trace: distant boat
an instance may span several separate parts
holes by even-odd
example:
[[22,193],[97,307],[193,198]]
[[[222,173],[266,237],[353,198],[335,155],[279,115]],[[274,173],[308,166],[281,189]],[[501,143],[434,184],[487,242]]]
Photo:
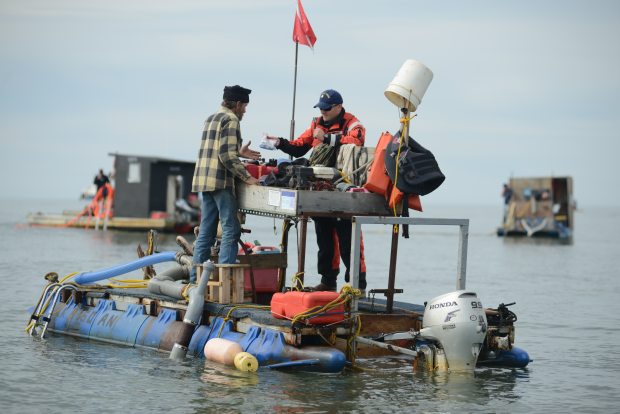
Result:
[[[42,226],[94,228],[132,230],[155,230],[167,232],[186,233],[191,232],[195,226],[199,224],[199,208],[192,205],[191,183],[195,166],[194,162],[183,161],[154,157],[119,154],[113,152],[114,159],[114,187],[110,184],[105,195],[101,192],[93,194],[91,202],[81,211],[65,211],[59,214],[51,214],[39,212],[29,214],[27,218],[29,225]],[[82,195],[87,200],[91,191]]]
[[575,202],[573,198],[573,183],[571,177],[540,177],[536,178],[511,178],[508,184],[508,188],[504,190],[506,199],[502,224],[497,230],[497,236],[516,237],[542,237],[559,239],[571,241],[573,236]]
[[80,199],[88,200],[92,200],[96,195],[98,190],[96,185],[95,184],[91,184],[91,185],[87,187],[82,191],[80,195]]

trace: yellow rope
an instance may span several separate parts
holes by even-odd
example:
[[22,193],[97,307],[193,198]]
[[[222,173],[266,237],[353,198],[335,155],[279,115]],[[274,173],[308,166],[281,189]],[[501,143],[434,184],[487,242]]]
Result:
[[359,315],[357,315],[356,318],[356,331],[349,336],[347,340],[347,353],[352,364],[355,364],[355,354],[353,351],[353,342],[356,337],[358,337],[361,331],[361,319]]
[[80,272],[75,272],[71,273],[62,278],[62,279],[58,282],[62,284],[64,282],[68,279],[78,274]]
[[[403,141],[406,136],[408,139],[409,131],[409,127],[410,121],[417,115],[415,114],[411,116],[404,116],[400,118],[400,122],[403,126],[402,128],[402,132],[400,135],[398,151],[395,164],[395,178],[393,188],[397,188],[398,175],[400,155]],[[392,229],[394,234],[398,234],[399,230],[399,224],[394,224]],[[395,203],[393,207],[393,213],[395,217],[398,216],[397,211],[397,204]]]
[[[299,291],[304,288],[304,285],[301,279],[300,278],[301,275],[304,275],[305,272],[299,272],[292,276],[292,285],[295,290]],[[301,286],[301,289],[298,287]]]
[[149,283],[143,279],[123,279],[112,278],[108,279],[118,283],[139,283],[145,284]]
[[353,183],[352,182],[349,176],[343,171],[339,171],[342,178],[338,181],[341,181],[349,184]]
[[103,285],[104,287],[116,289],[120,289],[147,288],[148,284],[148,280],[140,279],[126,279],[110,278],[108,279],[116,283],[111,283]]
[[[395,189],[397,186],[398,176],[400,156],[403,141],[406,136],[408,140],[410,121],[416,116],[415,114],[411,116],[404,116],[400,119],[400,123],[403,125],[401,135],[400,133],[399,145],[397,155],[395,162],[395,178],[393,186]],[[398,205],[394,204],[393,209],[394,216],[397,216],[397,206]],[[396,224],[395,226],[396,232],[398,232],[398,228]]]
[[321,306],[316,306],[296,315],[291,321],[293,325],[298,322],[302,319],[309,319],[316,316],[327,312],[332,309],[345,304],[351,300],[351,295],[361,296],[361,291],[358,289],[354,289],[349,285],[345,285],[341,290],[339,296],[332,301],[325,305]]
[[229,310],[224,318],[217,335],[218,339],[220,337],[224,327],[225,323],[229,320],[230,320],[230,316],[234,310],[243,308],[264,309],[270,309],[270,306],[266,305],[238,305],[233,307]]
[[183,297],[186,301],[189,301],[189,297],[188,293],[187,293],[189,289],[192,285],[191,283],[188,283],[182,291],[181,293]]
[[152,232],[151,230],[148,234],[147,239],[147,248],[146,255],[152,255],[154,251],[154,237]]
[[135,289],[146,288],[147,284],[142,283],[128,284],[117,284],[109,283],[111,284],[101,285],[107,288],[116,289]]

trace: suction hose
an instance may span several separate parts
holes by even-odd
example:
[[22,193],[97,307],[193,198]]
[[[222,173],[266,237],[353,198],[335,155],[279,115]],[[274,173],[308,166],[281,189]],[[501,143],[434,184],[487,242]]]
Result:
[[147,286],[149,292],[155,294],[168,296],[179,299],[184,299],[183,293],[188,284],[183,284],[178,281],[189,279],[189,268],[183,266],[179,266],[165,271],[157,275],[150,280]]
[[[175,359],[180,360],[184,359],[187,353],[189,344],[195,329],[196,325],[198,325],[203,312],[204,304],[204,294],[210,277],[215,267],[214,263],[209,260],[203,264],[203,271],[198,286],[193,286],[188,289],[189,303],[183,321],[183,327],[180,332],[178,341],[174,345],[170,354],[170,359]],[[160,283],[173,284],[179,286],[175,282],[168,281]]]
[[167,261],[176,261],[176,252],[172,251],[169,251],[146,256],[131,262],[109,268],[91,272],[82,273],[76,276],[74,280],[78,284],[88,284],[120,275],[148,266]]

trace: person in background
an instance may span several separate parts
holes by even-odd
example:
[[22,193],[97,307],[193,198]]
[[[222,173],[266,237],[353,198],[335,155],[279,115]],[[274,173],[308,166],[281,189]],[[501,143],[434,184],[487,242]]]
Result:
[[[97,189],[97,194],[101,188],[105,186],[105,184],[110,183],[109,177],[108,176],[104,174],[103,169],[100,169],[98,173],[95,177],[93,183],[94,184],[96,185]],[[102,196],[104,199],[107,195],[107,190],[105,187],[102,191]]]
[[231,264],[236,263],[237,253],[237,244],[240,237],[241,229],[237,214],[238,205],[235,193],[235,179],[254,185],[258,184],[258,180],[249,174],[238,157],[243,157],[255,160],[260,159],[260,153],[249,148],[250,142],[242,146],[240,123],[246,111],[251,91],[238,85],[225,86],[220,110],[208,117],[205,123],[192,183],[192,191],[202,194],[200,229],[195,243],[193,259],[194,265],[190,274],[190,282],[196,282],[196,267],[210,258],[211,247],[215,244],[217,232],[218,220],[221,222],[222,232],[218,263]]
[[510,204],[511,201],[513,196],[513,191],[511,187],[506,183],[503,184],[502,196],[504,199],[504,221],[505,223],[508,215]]
[[503,186],[502,196],[504,199],[504,203],[506,206],[509,205],[513,195],[513,191],[511,187],[508,184],[504,183]]
[[[335,167],[339,149],[341,144],[353,144],[363,147],[365,138],[365,128],[355,116],[345,111],[342,96],[335,90],[329,89],[322,92],[318,102],[314,107],[319,109],[321,116],[313,119],[309,127],[299,137],[292,141],[277,137],[268,137],[276,148],[294,157],[302,157],[312,149],[309,161],[310,166],[319,165],[330,167]],[[351,220],[328,217],[313,217],[318,247],[318,260],[317,269],[321,277],[321,282],[314,290],[327,291],[335,291],[337,287],[337,276],[339,272],[339,255],[346,267],[345,280],[349,281],[350,254],[351,248]],[[365,295],[366,285],[366,270],[362,245],[361,254],[359,280],[359,287]]]

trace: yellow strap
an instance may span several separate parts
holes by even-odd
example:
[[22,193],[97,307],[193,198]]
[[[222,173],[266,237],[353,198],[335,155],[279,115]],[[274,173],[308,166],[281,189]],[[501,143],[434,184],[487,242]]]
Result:
[[80,272],[75,272],[71,273],[62,278],[59,282],[61,284],[68,279],[78,274]]
[[[304,285],[299,276],[303,275],[306,272],[299,272],[292,276],[292,285],[295,290],[299,291],[302,289],[304,289]],[[301,286],[301,289],[298,287]]]

